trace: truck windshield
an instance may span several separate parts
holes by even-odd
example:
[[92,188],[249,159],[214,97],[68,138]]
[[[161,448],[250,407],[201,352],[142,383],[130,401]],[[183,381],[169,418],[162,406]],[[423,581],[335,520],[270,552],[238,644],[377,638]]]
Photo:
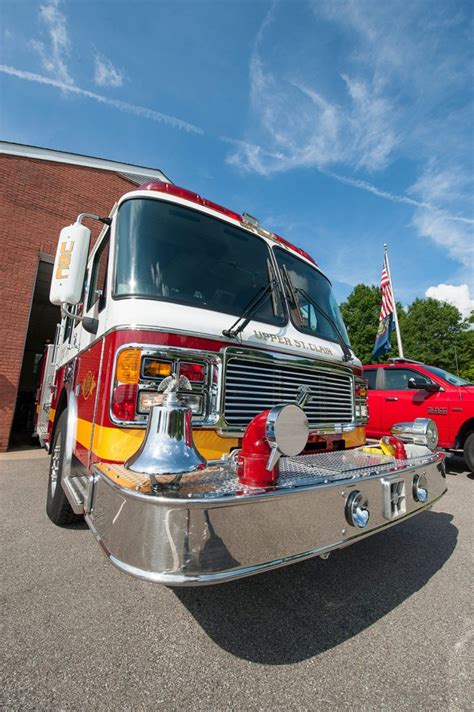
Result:
[[424,366],[427,370],[451,384],[455,386],[473,385],[472,383],[462,378],[444,370],[440,368],[431,366]]
[[[263,240],[229,224],[196,211],[159,200],[135,198],[122,203],[118,215],[116,265],[114,297],[138,297],[179,303],[239,316],[259,289],[266,288],[275,277],[271,264],[269,249]],[[279,291],[275,289],[275,294],[260,305],[253,318],[267,323],[280,325],[287,322]]]
[[[350,345],[346,329],[336,301],[333,294],[331,284],[320,272],[283,249],[277,248],[275,252],[280,271],[287,274],[289,279],[288,299],[290,303],[290,312],[293,323],[296,328],[304,333],[337,342],[343,339],[346,345]],[[316,303],[320,308],[316,310],[315,305]]]

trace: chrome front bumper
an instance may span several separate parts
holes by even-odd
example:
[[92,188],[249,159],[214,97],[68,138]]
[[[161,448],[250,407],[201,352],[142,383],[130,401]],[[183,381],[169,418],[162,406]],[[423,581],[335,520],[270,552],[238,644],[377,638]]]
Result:
[[[90,480],[86,508],[86,521],[111,562],[121,570],[139,578],[172,586],[204,585],[228,581],[279,567],[344,547],[402,521],[432,506],[447,490],[443,456],[429,453],[404,461],[372,456],[357,450],[316,455],[282,458],[278,486],[264,490],[242,487],[230,467],[208,467],[204,472],[183,478],[179,490],[165,490],[157,495],[117,484],[123,468],[111,465],[96,466]],[[356,489],[369,503],[370,517],[367,526],[361,529],[349,523],[346,513],[346,501]],[[415,476],[424,476],[429,496],[424,503],[417,502],[412,494]]]

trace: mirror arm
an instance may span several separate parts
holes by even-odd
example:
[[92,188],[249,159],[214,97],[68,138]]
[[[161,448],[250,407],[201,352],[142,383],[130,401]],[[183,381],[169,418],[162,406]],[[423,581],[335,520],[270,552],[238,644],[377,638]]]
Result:
[[87,219],[92,219],[101,222],[106,225],[110,225],[112,221],[113,220],[109,217],[102,217],[94,214],[84,213],[80,213],[76,219],[76,223],[82,224],[82,220]]
[[96,334],[98,330],[99,323],[98,319],[90,317],[79,316],[68,310],[66,302],[61,305],[61,312],[62,316],[69,317],[75,322],[81,322],[84,329],[88,332],[92,334]]

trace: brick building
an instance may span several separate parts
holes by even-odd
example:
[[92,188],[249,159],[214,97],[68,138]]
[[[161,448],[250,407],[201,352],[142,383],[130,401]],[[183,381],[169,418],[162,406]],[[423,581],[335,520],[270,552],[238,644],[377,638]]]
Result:
[[60,310],[49,303],[49,287],[60,228],[73,222],[79,213],[84,212],[106,215],[120,196],[140,183],[150,179],[168,180],[161,171],[90,157],[4,142],[0,142],[0,346],[0,452],[30,441],[33,425],[34,399],[38,378],[39,363],[45,342],[53,340]]

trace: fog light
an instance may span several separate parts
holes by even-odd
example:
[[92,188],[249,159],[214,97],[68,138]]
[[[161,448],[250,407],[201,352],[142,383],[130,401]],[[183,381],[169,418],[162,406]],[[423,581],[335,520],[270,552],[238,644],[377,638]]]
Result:
[[368,523],[370,517],[370,513],[368,507],[368,499],[359,491],[355,489],[348,497],[346,502],[345,511],[347,521],[353,526],[360,528],[364,528]]
[[415,475],[413,481],[413,496],[416,502],[425,503],[428,499],[428,493],[426,477],[423,475]]

